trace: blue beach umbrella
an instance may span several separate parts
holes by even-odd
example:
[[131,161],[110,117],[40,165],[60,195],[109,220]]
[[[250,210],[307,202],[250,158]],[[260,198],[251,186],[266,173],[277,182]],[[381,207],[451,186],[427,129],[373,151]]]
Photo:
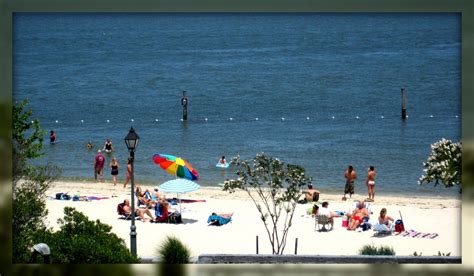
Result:
[[177,193],[177,195],[179,203],[180,212],[181,214],[181,205],[180,194],[195,191],[199,189],[200,185],[192,181],[185,179],[178,178],[178,179],[169,180],[158,186],[158,190],[162,192]]

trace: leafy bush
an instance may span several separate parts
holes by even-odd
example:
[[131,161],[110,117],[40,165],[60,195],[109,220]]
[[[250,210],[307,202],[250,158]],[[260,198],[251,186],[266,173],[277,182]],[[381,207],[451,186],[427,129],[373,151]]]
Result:
[[362,255],[395,255],[395,251],[391,247],[383,246],[377,247],[373,245],[365,245],[359,250],[359,254]]
[[55,232],[47,231],[38,231],[35,237],[38,242],[43,242],[49,245],[51,249],[51,258],[53,263],[90,264],[125,263],[134,263],[139,262],[137,258],[132,256],[125,245],[123,240],[119,238],[116,234],[110,232],[112,227],[99,221],[100,220],[92,221],[88,220],[87,216],[71,207],[65,207],[64,211],[65,215],[63,219],[59,219],[60,231]]
[[175,237],[167,237],[158,250],[158,254],[161,258],[161,262],[165,264],[184,264],[189,263],[190,256],[190,252],[188,248]]

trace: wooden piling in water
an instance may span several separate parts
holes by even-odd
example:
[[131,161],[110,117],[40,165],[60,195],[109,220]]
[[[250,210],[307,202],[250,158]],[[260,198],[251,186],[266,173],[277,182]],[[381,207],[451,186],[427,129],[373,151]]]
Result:
[[187,113],[188,99],[186,95],[186,91],[181,92],[183,93],[181,100],[181,104],[183,108],[183,112],[182,119],[183,121],[187,121]]
[[406,95],[405,91],[406,92],[405,88],[401,88],[402,105],[401,116],[401,117],[404,121],[407,117],[406,110]]

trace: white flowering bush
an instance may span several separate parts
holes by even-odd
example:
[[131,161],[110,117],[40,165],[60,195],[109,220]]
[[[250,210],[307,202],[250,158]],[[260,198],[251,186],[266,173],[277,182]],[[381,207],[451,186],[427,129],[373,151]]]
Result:
[[439,141],[431,145],[431,152],[426,163],[423,163],[424,169],[424,174],[418,181],[419,184],[435,182],[435,187],[441,181],[446,187],[450,187],[461,184],[462,175],[461,170],[462,161],[461,154],[461,143],[454,143],[451,141],[443,138]]

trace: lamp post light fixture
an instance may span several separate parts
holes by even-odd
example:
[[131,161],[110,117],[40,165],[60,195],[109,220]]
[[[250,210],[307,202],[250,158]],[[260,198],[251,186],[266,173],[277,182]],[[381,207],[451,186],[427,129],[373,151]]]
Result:
[[130,249],[131,253],[135,258],[137,255],[136,231],[135,220],[135,202],[134,189],[135,191],[134,184],[134,157],[136,148],[139,140],[139,136],[134,131],[133,127],[131,127],[128,134],[124,139],[128,150],[130,154],[129,161],[130,159],[131,169],[131,216]]

